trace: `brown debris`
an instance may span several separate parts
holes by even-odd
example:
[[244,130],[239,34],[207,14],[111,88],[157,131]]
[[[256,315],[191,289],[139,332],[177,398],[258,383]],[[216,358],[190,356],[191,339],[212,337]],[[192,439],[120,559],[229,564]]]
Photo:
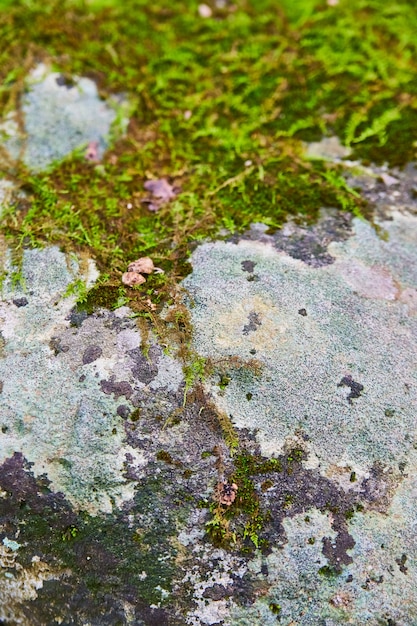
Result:
[[231,483],[224,482],[218,484],[217,491],[217,498],[220,503],[224,505],[229,506],[233,503],[236,498],[236,494],[238,489],[237,483]]
[[122,275],[122,282],[129,287],[133,287],[145,283],[146,281],[145,275],[153,273],[163,273],[163,270],[155,267],[151,257],[142,257],[128,264],[128,271]]

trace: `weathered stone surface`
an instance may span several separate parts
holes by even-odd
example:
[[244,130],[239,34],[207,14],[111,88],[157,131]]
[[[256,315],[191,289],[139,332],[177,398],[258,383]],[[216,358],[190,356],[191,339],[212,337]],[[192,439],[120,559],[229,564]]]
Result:
[[87,78],[74,78],[70,81],[56,72],[52,72],[47,66],[40,64],[32,72],[28,80],[28,90],[23,99],[21,106],[24,122],[24,135],[20,132],[16,117],[12,113],[0,125],[0,132],[5,136],[4,147],[12,160],[22,159],[26,166],[37,173],[54,162],[60,160],[78,148],[85,147],[89,144],[95,144],[95,159],[100,159],[107,144],[110,128],[116,117],[115,107],[119,104],[115,98],[112,106],[100,99],[95,83]]
[[[91,313],[76,307],[70,286],[81,277],[90,287],[98,277],[94,264],[65,255],[55,247],[24,251],[20,278],[4,245],[2,263],[6,272],[0,305],[0,621],[8,626],[63,623],[78,624],[271,626],[278,623],[294,626],[358,624],[407,626],[417,618],[415,523],[417,370],[417,221],[413,191],[417,179],[413,166],[389,174],[385,168],[367,168],[347,162],[352,171],[351,181],[375,206],[375,224],[332,209],[323,209],[316,224],[290,222],[273,234],[261,223],[229,241],[200,244],[192,256],[193,272],[184,281],[197,354],[212,361],[213,375],[187,395],[181,361],[167,354],[152,333],[145,351],[137,322],[128,307]],[[34,130],[23,153],[27,164],[36,171],[94,137],[75,143],[74,119],[99,105],[106,113],[96,129],[102,143],[113,118],[89,82],[80,85],[63,126],[67,138],[59,144]],[[219,484],[233,487],[235,515],[229,523],[238,540],[227,547],[213,544],[207,533],[213,520],[212,502]],[[243,483],[235,484],[238,463],[254,464],[246,476],[262,515],[255,533],[250,535],[240,499]],[[51,73],[34,86],[26,103],[26,120],[43,105],[47,93],[68,99],[72,89]],[[226,445],[221,415],[229,416],[240,443],[234,458]],[[344,156],[335,142],[314,155],[337,160]],[[8,204],[14,185],[3,180],[0,204]]]
[[[413,482],[416,469],[415,443],[417,323],[414,296],[417,283],[417,219],[411,209],[384,211],[377,229],[363,220],[353,219],[351,234],[328,241],[327,250],[332,262],[324,264],[297,254],[297,241],[290,251],[281,236],[248,236],[232,242],[205,243],[193,253],[193,273],[184,281],[193,303],[191,312],[195,333],[195,344],[202,356],[230,362],[226,385],[220,385],[217,374],[205,386],[219,409],[229,415],[236,427],[252,433],[265,457],[278,457],[293,447],[304,451],[303,469],[268,486],[261,499],[273,517],[266,530],[282,523],[281,541],[275,533],[270,555],[257,557],[248,565],[252,578],[263,590],[250,606],[231,607],[231,615],[224,622],[232,625],[275,624],[278,616],[283,624],[409,624],[417,614],[415,586],[417,553],[413,537],[416,513]],[[282,480],[291,498],[287,513],[283,513],[284,498]],[[262,367],[260,375],[251,370],[248,364],[254,357]],[[235,360],[248,363],[247,369],[232,367]],[[312,237],[323,230],[323,224],[312,228]]]
[[[25,287],[21,298],[12,297],[17,294],[6,280],[3,293],[4,300],[0,306],[1,331],[5,343],[0,368],[0,378],[4,381],[2,395],[2,444],[0,449],[2,461],[18,450],[32,463],[36,474],[46,473],[56,491],[63,491],[75,506],[94,512],[111,511],[113,506],[131,498],[133,493],[123,476],[125,457],[129,454],[138,471],[147,463],[143,454],[124,445],[125,432],[116,410],[121,396],[137,405],[158,389],[165,389],[167,395],[176,393],[182,381],[181,369],[168,357],[153,349],[151,355],[155,360],[152,377],[146,359],[139,361],[133,354],[141,345],[141,336],[127,309],[120,309],[116,313],[104,312],[88,317],[77,329],[71,326],[68,318],[74,303],[72,298],[61,297],[75,276],[78,268],[73,260],[69,267],[66,257],[55,248],[25,251],[22,272],[22,283]],[[27,306],[16,306],[16,300],[21,301],[26,293]],[[95,486],[98,481],[101,485],[98,491]]]
[[[190,309],[197,351],[223,365],[198,393],[191,394],[184,408],[184,382],[180,362],[165,354],[153,336],[145,356],[141,348],[141,333],[128,307],[89,314],[74,307],[74,297],[64,297],[69,285],[83,275],[77,261],[54,248],[24,251],[20,283],[15,284],[8,254],[0,311],[1,326],[0,543],[2,574],[0,619],[7,624],[53,624],[57,619],[76,624],[169,624],[210,625],[288,624],[406,624],[417,614],[414,479],[416,464],[415,408],[416,404],[416,218],[410,210],[382,211],[378,228],[356,219],[340,232],[327,212],[315,228],[291,226],[291,251],[280,238],[255,227],[240,240],[203,244],[192,254],[193,272],[184,283],[194,302]],[[247,459],[277,459],[280,468],[254,471],[250,477],[265,518],[257,534],[267,547],[259,552],[247,537],[246,553],[214,546],[207,538],[208,509],[220,477],[228,479],[238,461],[230,457],[209,398],[219,411],[230,415]],[[321,238],[331,262],[322,263],[324,246],[303,260],[296,247],[306,250],[302,231]],[[90,285],[98,275],[91,262],[83,279]]]
[[[417,614],[414,479],[417,461],[415,422],[416,392],[416,217],[410,211],[397,210],[387,217],[385,208],[378,229],[356,218],[339,237],[327,213],[310,232],[313,239],[329,231],[326,247],[331,263],[297,257],[299,227],[291,226],[294,237],[290,252],[276,235],[261,241],[256,226],[240,240],[203,244],[192,254],[193,272],[184,283],[193,300],[191,312],[196,347],[201,355],[223,362],[220,386],[218,372],[205,382],[205,395],[192,394],[184,408],[184,381],[180,363],[165,354],[153,337],[146,357],[141,349],[141,334],[128,307],[89,314],[74,308],[74,297],[64,295],[81,270],[77,261],[52,248],[24,251],[21,282],[14,285],[9,257],[5,256],[6,277],[0,308],[1,330],[0,538],[2,573],[0,620],[7,624],[52,624],[57,617],[69,623],[113,624],[265,625],[281,624],[406,624]],[[220,476],[230,476],[237,461],[230,457],[208,398],[231,418],[248,459],[278,459],[280,467],[251,474],[255,494],[265,515],[259,537],[268,547],[261,552],[247,538],[247,554],[214,546],[207,538],[208,507]],[[92,284],[97,274],[91,262],[83,279]]]
[[[171,357],[165,355],[152,338],[146,359],[140,348],[142,337],[130,310],[125,307],[112,312],[101,309],[74,321],[74,296],[65,297],[69,285],[80,276],[79,264],[54,248],[24,251],[20,282],[16,288],[9,259],[3,259],[9,274],[4,283],[0,311],[1,347],[0,372],[1,387],[0,450],[0,550],[1,554],[0,619],[7,624],[53,624],[57,619],[66,623],[116,624],[183,624],[182,608],[183,584],[176,600],[172,590],[186,574],[176,561],[184,551],[176,537],[200,497],[207,496],[216,474],[213,460],[201,457],[201,453],[221,442],[218,434],[201,419],[199,404],[191,403],[183,409],[184,386],[181,366]],[[98,276],[92,263],[84,280],[89,284]]]
[[[371,458],[398,464],[412,447],[415,401],[415,380],[416,320],[412,306],[404,303],[401,294],[416,285],[416,217],[398,214],[382,225],[388,234],[388,241],[380,240],[372,225],[355,219],[355,235],[346,241],[328,246],[335,260],[333,264],[317,269],[276,250],[273,246],[242,240],[239,244],[218,242],[201,246],[193,255],[193,274],[184,281],[195,302],[192,313],[198,347],[201,354],[215,358],[236,356],[248,360],[253,354],[263,365],[263,374],[258,378],[246,373],[244,377],[235,376],[223,392],[213,384],[211,390],[220,406],[231,415],[236,426],[256,429],[264,454],[281,453],[286,436],[291,436],[297,427],[309,436],[311,450],[324,468],[341,462],[358,470],[368,465]],[[364,387],[359,397],[350,402],[345,384],[339,384],[348,376]],[[241,264],[254,262],[257,281],[250,281]],[[307,315],[302,317],[297,312],[304,307]],[[245,399],[248,392],[253,395],[250,403]],[[385,439],[381,432],[391,433]]]

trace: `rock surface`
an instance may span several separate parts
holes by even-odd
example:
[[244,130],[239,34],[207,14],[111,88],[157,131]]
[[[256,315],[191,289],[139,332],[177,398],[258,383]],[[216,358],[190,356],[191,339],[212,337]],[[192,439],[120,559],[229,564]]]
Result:
[[[73,287],[80,281],[90,288],[99,277],[93,261],[65,254],[56,247],[23,250],[20,270],[5,244],[1,246],[3,278],[0,311],[0,623],[8,625],[157,625],[290,626],[359,624],[407,626],[417,621],[417,551],[415,546],[417,443],[415,416],[417,401],[417,204],[409,198],[417,177],[412,165],[401,173],[349,164],[353,182],[377,207],[373,224],[332,209],[323,209],[316,225],[289,222],[275,234],[256,223],[242,236],[200,244],[191,256],[192,272],[182,283],[192,327],[195,371],[204,363],[210,373],[191,385],[175,344],[168,344],[155,334],[146,335],[130,307],[86,309],[76,305]],[[58,74],[50,74],[33,85],[24,102],[28,138],[25,148],[18,135],[5,144],[15,159],[22,148],[26,165],[38,171],[86,142],[97,141],[103,149],[115,112],[98,98],[95,84],[85,78],[68,85]],[[311,150],[310,155],[338,159],[344,155],[337,140]],[[7,203],[13,184],[2,180],[0,203]]]
[[[252,355],[261,363],[262,374],[231,372],[227,386],[221,390],[215,377],[205,386],[219,409],[228,414],[237,428],[253,433],[264,457],[279,457],[294,446],[305,451],[304,472],[291,492],[294,497],[284,522],[285,542],[264,559],[249,563],[249,569],[267,585],[270,606],[263,595],[249,608],[232,610],[231,624],[276,624],[270,605],[279,603],[282,624],[390,623],[403,624],[417,611],[417,597],[410,579],[415,577],[416,554],[414,538],[415,511],[412,494],[415,488],[417,376],[415,357],[417,351],[416,270],[417,219],[410,211],[396,211],[378,225],[386,234],[382,240],[372,225],[355,218],[351,235],[346,241],[330,242],[327,249],[332,262],[318,267],[280,250],[272,236],[266,242],[241,239],[238,243],[218,242],[202,244],[193,255],[193,273],[184,281],[194,305],[191,310],[196,343],[201,354],[212,359],[249,360]],[[323,515],[323,492],[331,486],[339,491],[341,500],[328,515]],[[264,496],[275,515],[273,501],[281,497],[280,488],[272,484]],[[347,498],[359,513],[340,515],[341,502]],[[324,569],[330,565],[339,569],[338,574]],[[262,562],[268,572],[268,577],[262,576]]]
[[52,72],[44,64],[40,64],[31,73],[27,82],[30,88],[25,96],[21,107],[24,121],[23,134],[20,130],[16,115],[11,114],[0,125],[0,131],[5,137],[4,147],[13,161],[21,159],[30,170],[38,172],[43,170],[54,162],[60,160],[78,148],[86,148],[90,144],[95,146],[95,160],[99,160],[108,144],[108,137],[112,123],[115,121],[117,100],[110,106],[99,98],[96,84],[88,78],[74,78],[70,80],[57,72]]

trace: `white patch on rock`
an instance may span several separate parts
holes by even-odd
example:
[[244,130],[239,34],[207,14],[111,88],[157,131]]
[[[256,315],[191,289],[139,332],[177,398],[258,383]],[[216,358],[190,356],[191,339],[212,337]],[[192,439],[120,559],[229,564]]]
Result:
[[398,289],[392,277],[386,268],[375,266],[370,267],[361,262],[354,259],[350,259],[346,261],[341,261],[337,263],[336,267],[340,274],[349,286],[362,296],[368,298],[384,299],[393,301],[398,297]]
[[[329,245],[328,252],[337,259],[331,265],[315,268],[279,252],[270,245],[246,240],[237,245],[229,242],[206,243],[196,249],[192,258],[193,272],[183,281],[195,304],[190,309],[194,330],[195,347],[202,356],[231,362],[229,383],[225,389],[219,389],[216,377],[206,382],[206,388],[219,410],[228,414],[237,428],[247,428],[255,433],[263,454],[268,456],[282,453],[286,438],[301,429],[309,438],[309,454],[323,474],[330,465],[352,467],[360,476],[376,458],[382,463],[393,464],[406,457],[415,423],[413,406],[417,403],[415,357],[417,350],[417,332],[413,310],[417,278],[417,217],[397,212],[380,225],[388,232],[388,240],[380,239],[373,225],[358,219],[353,220],[354,234],[347,240]],[[247,261],[256,263],[256,280],[248,281],[241,264]],[[259,375],[243,364],[252,358],[260,362],[262,370]],[[236,356],[244,366],[236,368],[231,364]],[[251,313],[257,315],[255,325],[249,323]],[[298,314],[301,308],[307,310],[305,317]]]

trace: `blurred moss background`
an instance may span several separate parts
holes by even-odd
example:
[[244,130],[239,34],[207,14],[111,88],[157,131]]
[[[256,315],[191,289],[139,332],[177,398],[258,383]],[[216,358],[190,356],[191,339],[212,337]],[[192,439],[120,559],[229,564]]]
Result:
[[[173,277],[183,277],[190,244],[226,228],[231,232],[247,228],[250,223],[258,220],[278,229],[289,214],[314,220],[321,206],[331,206],[361,214],[365,208],[358,194],[346,184],[343,165],[305,159],[303,143],[335,135],[363,162],[401,166],[415,158],[417,115],[416,47],[417,15],[414,3],[408,0],[216,0],[202,4],[194,1],[142,0],[78,2],[74,0],[37,2],[0,0],[0,104],[4,115],[18,109],[25,89],[25,76],[39,61],[66,75],[83,75],[95,79],[104,98],[111,93],[123,93],[130,101],[131,117],[126,136],[114,142],[101,165],[88,164],[80,154],[72,156],[43,175],[33,176],[19,164],[9,174],[26,193],[28,201],[4,213],[3,230],[16,247],[57,243],[65,249],[85,251],[96,259],[106,281],[119,280],[126,259],[149,253]],[[153,214],[141,201],[144,180],[165,177],[181,189],[179,197]]]

